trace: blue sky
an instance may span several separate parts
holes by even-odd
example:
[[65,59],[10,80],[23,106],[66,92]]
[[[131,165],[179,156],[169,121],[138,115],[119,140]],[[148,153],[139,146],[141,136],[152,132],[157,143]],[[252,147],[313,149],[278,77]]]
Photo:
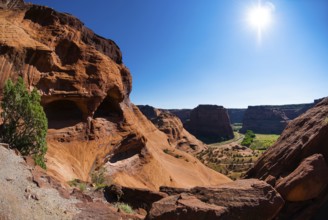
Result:
[[[247,13],[251,7],[257,4],[257,0],[208,0],[204,1],[194,0],[103,0],[93,1],[33,0],[33,3],[50,6],[59,11],[71,13],[83,21],[86,25],[97,33],[116,42],[122,50],[124,63],[130,70],[133,77],[133,90],[130,98],[134,104],[147,104],[163,108],[192,108],[200,104],[216,104],[228,107],[246,107],[250,105],[306,103],[328,95],[328,0],[270,0],[275,7],[272,23],[263,33],[262,42],[258,43],[256,31],[247,23]],[[262,4],[269,2],[262,0]]]

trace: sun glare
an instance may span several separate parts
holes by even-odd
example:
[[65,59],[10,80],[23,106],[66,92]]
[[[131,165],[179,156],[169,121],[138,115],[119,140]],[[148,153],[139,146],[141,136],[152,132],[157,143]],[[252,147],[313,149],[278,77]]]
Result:
[[269,2],[267,2],[263,5],[262,6],[261,1],[259,1],[257,5],[249,9],[247,16],[247,19],[249,24],[252,28],[256,29],[257,33],[258,42],[260,43],[262,40],[262,34],[265,29],[269,27],[273,20],[273,15],[272,15],[275,8],[273,4]]
[[249,15],[249,19],[250,25],[251,25],[256,28],[264,29],[265,28],[270,24],[272,19],[271,12],[269,8],[259,6],[250,10]]

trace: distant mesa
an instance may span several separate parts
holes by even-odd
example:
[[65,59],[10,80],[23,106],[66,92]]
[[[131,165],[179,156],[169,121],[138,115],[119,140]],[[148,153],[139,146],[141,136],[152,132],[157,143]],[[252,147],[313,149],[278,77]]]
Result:
[[224,107],[215,105],[200,105],[192,110],[190,116],[190,120],[185,123],[184,125],[187,130],[198,138],[206,143],[213,143],[222,141],[232,139],[234,136],[230,121],[227,110]]
[[244,115],[243,122],[243,126],[240,132],[245,133],[247,130],[251,130],[256,133],[267,134],[281,134],[287,125],[289,121],[294,119],[302,114],[315,105],[315,103],[308,104],[285,105],[277,106],[249,106]]

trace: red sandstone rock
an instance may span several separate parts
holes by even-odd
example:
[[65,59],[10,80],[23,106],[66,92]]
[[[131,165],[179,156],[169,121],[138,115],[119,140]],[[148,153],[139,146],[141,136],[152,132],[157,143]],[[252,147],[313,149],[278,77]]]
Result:
[[135,209],[139,209],[141,208],[146,210],[149,211],[153,203],[158,201],[166,197],[168,195],[167,194],[160,192],[156,192],[144,189],[125,187],[120,186],[116,185],[112,185],[110,186],[105,188],[104,193],[104,195],[108,202],[122,202],[126,203],[130,205]]
[[315,154],[302,161],[301,163],[294,171],[287,176],[279,180],[276,184],[276,189],[287,201],[294,202],[304,201],[316,198],[320,196],[326,188],[328,183],[328,168],[325,160],[321,154]]
[[[45,110],[49,123],[49,128],[47,137],[48,151],[46,156],[47,162],[47,173],[53,177],[63,182],[79,179],[85,181],[90,180],[90,175],[96,167],[104,166],[108,169],[108,173],[117,183],[127,186],[142,188],[157,189],[161,185],[188,187],[199,185],[214,185],[231,181],[230,179],[206,167],[195,158],[190,155],[175,148],[174,144],[168,142],[167,136],[160,131],[142,115],[138,109],[129,100],[132,84],[131,74],[122,62],[122,55],[118,46],[112,41],[99,36],[86,27],[78,19],[71,15],[58,12],[50,8],[31,4],[12,10],[1,10],[0,25],[5,25],[7,30],[0,34],[0,64],[2,72],[0,78],[0,95],[4,84],[9,77],[14,80],[21,75],[29,89],[37,88],[42,96],[42,104]],[[164,153],[165,149],[175,150],[179,158],[173,157]],[[196,177],[195,172],[199,173]]]
[[269,185],[262,181],[257,180],[239,180],[235,182],[214,187],[207,188],[205,187],[197,187],[190,189],[178,189],[167,187],[161,187],[161,191],[162,191],[170,195],[170,196],[154,203],[150,212],[146,219],[168,219],[172,220],[177,219],[233,219],[273,219],[282,207],[284,202],[280,195]]

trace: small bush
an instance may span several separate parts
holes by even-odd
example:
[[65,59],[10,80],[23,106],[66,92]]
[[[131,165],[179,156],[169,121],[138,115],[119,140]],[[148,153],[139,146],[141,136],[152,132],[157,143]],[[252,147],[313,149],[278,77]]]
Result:
[[105,171],[107,170],[103,167],[102,167],[97,171],[92,172],[91,176],[91,180],[94,185],[95,185],[96,189],[100,189],[112,184],[112,181],[109,176],[105,176]]
[[86,190],[87,184],[84,182],[78,179],[75,179],[68,182],[68,184],[72,187],[76,187],[80,189],[81,192],[82,190],[82,192]]
[[125,203],[115,203],[115,207],[121,210],[126,213],[130,214],[134,213],[134,212],[131,206]]

